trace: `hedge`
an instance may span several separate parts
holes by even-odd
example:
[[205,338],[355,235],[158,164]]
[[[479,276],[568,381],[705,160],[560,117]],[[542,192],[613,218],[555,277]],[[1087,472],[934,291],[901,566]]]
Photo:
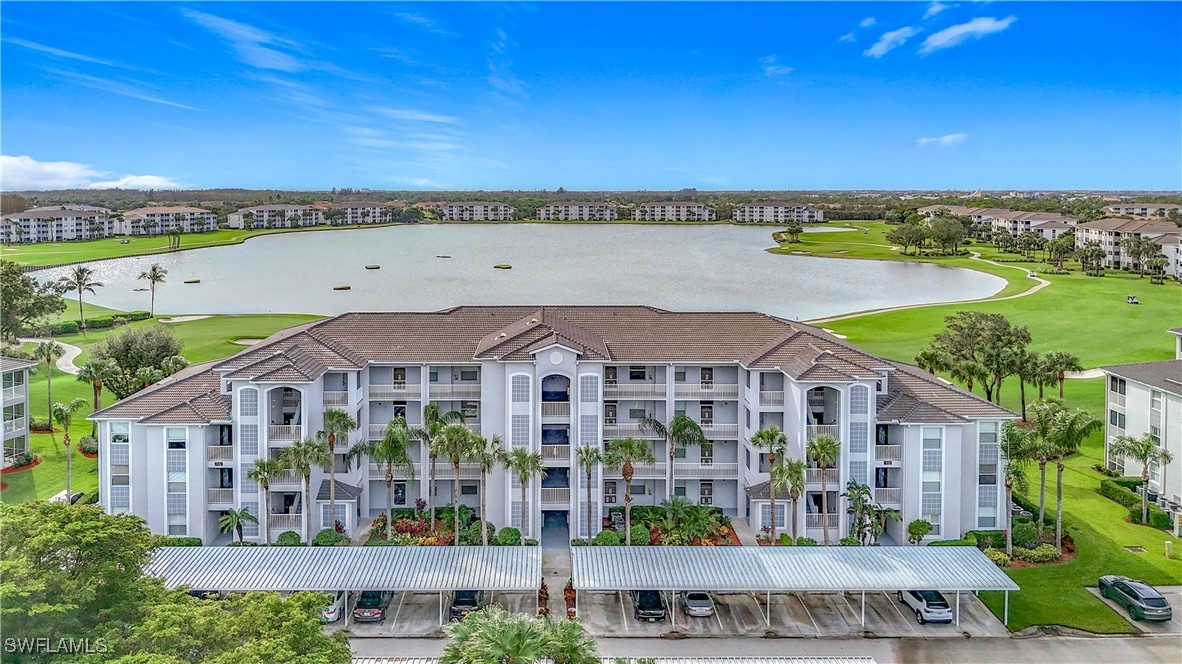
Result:
[[1009,567],[1011,563],[1011,558],[1004,551],[992,548],[986,548],[984,551],[985,555],[993,562],[1000,567]]
[[778,540],[778,546],[793,546],[793,541],[790,535],[786,533],[780,533]]
[[302,542],[299,534],[293,531],[284,531],[275,539],[275,546],[302,546]]
[[644,546],[649,544],[650,542],[651,533],[649,527],[638,523],[632,526],[631,531],[631,544],[634,546]]
[[570,546],[574,547],[575,546],[588,546],[591,544],[589,540],[584,538],[571,539]]
[[1045,563],[1057,561],[1060,555],[1055,546],[1048,544],[1042,544],[1033,549],[1015,546],[1013,550],[1014,552],[1014,558],[1027,562],[1036,563]]
[[79,326],[77,322],[69,321],[59,323],[48,326],[50,334],[55,336],[75,334],[79,331]]
[[348,537],[337,532],[332,528],[325,528],[318,532],[314,537],[311,543],[312,546],[335,546],[347,544],[350,541]]
[[[112,316],[97,316],[86,320],[85,321],[85,327],[92,330],[97,329],[105,329],[114,327],[115,323],[115,318]],[[75,320],[74,322],[80,329],[83,325],[83,320]]]
[[978,543],[975,537],[966,537],[968,538],[957,540],[941,540],[930,542],[927,546],[971,546],[976,547]]
[[617,546],[622,545],[623,541],[618,532],[609,530],[605,530],[597,534],[593,541],[594,546]]
[[393,546],[396,544],[391,541],[383,539],[371,539],[367,541],[363,546]]
[[496,542],[503,546],[516,546],[521,544],[522,536],[519,529],[512,527],[505,527],[498,532],[496,538]]
[[862,544],[858,538],[850,536],[846,536],[839,539],[839,546],[859,546]]
[[806,537],[799,537],[796,541],[796,546],[816,546],[818,542],[814,539]]
[[202,540],[197,537],[165,537],[165,546],[184,547],[198,547],[203,546]]
[[[662,519],[665,513],[665,508],[660,506],[633,506],[631,510],[631,522],[634,524],[642,524],[651,527]],[[721,508],[712,505],[709,509],[719,517],[720,522],[727,523],[729,520],[724,514]],[[609,514],[619,513],[623,517],[625,508],[621,506],[609,508]]]
[[132,321],[138,321],[145,320],[151,318],[150,312],[140,310],[142,311],[133,311],[123,314]]
[[1028,549],[1032,549],[1038,545],[1038,533],[1037,526],[1032,523],[1021,523],[1014,526],[1012,532],[1012,539],[1014,546]]
[[1141,477],[1115,477],[1110,481],[1134,492],[1142,483]]
[[230,547],[251,547],[260,546],[257,542],[245,540],[241,541],[235,540],[226,545]]
[[30,419],[28,423],[28,427],[30,431],[50,431],[53,427],[53,423],[48,419]]
[[539,541],[535,539],[529,538],[524,540],[524,546],[539,546]]
[[1004,531],[1000,530],[973,530],[965,533],[965,539],[975,539],[979,548],[985,549],[992,548],[1004,548],[1005,544],[1005,538]]
[[[1099,493],[1103,496],[1128,508],[1129,518],[1134,524],[1141,524],[1142,505],[1143,501],[1142,496],[1125,487],[1121,480],[1126,480],[1130,478],[1101,479]],[[1155,528],[1166,530],[1172,529],[1173,524],[1171,516],[1155,504],[1150,503],[1148,507],[1149,525]]]

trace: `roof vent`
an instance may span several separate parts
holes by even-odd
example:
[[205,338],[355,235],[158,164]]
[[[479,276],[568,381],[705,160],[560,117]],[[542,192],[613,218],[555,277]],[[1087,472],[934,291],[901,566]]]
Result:
[[507,336],[507,333],[502,332],[499,336],[501,338],[503,338]]
[[534,318],[530,321],[531,324],[535,324],[539,321],[535,318]]

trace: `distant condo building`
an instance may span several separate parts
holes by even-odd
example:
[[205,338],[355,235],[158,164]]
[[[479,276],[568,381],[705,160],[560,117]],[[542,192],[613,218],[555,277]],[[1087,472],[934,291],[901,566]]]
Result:
[[1165,221],[1113,218],[1107,218],[1078,225],[1076,230],[1075,241],[1077,248],[1082,248],[1089,242],[1097,242],[1105,252],[1104,266],[1113,269],[1135,269],[1139,263],[1122,247],[1122,240],[1133,237],[1148,239],[1163,247],[1163,253],[1169,262],[1167,273],[1177,277],[1181,277],[1178,252],[1178,241],[1182,234],[1182,229],[1171,222]]
[[0,233],[6,243],[20,243],[59,242],[72,240],[101,238],[111,236],[115,231],[115,223],[110,217],[110,210],[100,207],[81,205],[40,206],[23,212],[7,214],[0,218]]
[[29,450],[28,371],[37,366],[34,361],[5,357],[0,357],[0,371],[3,383],[3,467],[8,467],[13,459]]
[[390,207],[384,204],[365,202],[343,202],[332,204],[332,211],[341,210],[341,215],[334,223],[346,225],[356,225],[378,223],[386,223],[390,221]]
[[512,220],[516,216],[517,209],[504,203],[481,201],[470,201],[468,202],[451,202],[442,204],[440,208],[442,219],[452,221],[463,221]]
[[773,223],[781,224],[788,221],[807,222],[824,222],[823,212],[810,204],[769,201],[737,205],[734,210],[734,220],[738,222]]
[[637,205],[633,212],[633,220],[658,221],[712,221],[716,218],[714,209],[700,203],[667,201],[663,202],[646,203]]
[[941,213],[969,217],[974,223],[980,236],[986,231],[995,233],[1004,232],[1017,236],[1026,231],[1037,233],[1047,240],[1053,240],[1078,225],[1078,220],[1058,213],[1017,211],[999,208],[984,208],[955,205],[932,205],[919,208],[918,213],[930,219]]
[[324,223],[323,211],[308,205],[264,205],[244,208],[236,212],[227,215],[227,225],[231,228],[247,228],[248,222],[255,228],[291,228],[305,226],[320,225]]
[[115,233],[122,235],[161,235],[178,228],[185,233],[209,231],[217,228],[217,219],[213,212],[200,208],[184,206],[152,206],[131,210],[123,213],[121,219],[115,222]]
[[1182,213],[1182,205],[1174,203],[1117,203],[1105,207],[1104,211],[1110,214],[1121,215],[1143,216],[1164,217],[1171,211]]
[[588,220],[597,221],[618,219],[616,204],[597,202],[558,202],[545,205],[538,210],[538,219],[549,220]]

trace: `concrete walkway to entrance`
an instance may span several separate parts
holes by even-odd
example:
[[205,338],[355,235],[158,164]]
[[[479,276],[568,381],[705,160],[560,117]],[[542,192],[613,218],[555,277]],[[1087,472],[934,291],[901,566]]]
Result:
[[549,594],[548,608],[552,618],[557,619],[565,617],[565,603],[563,592],[566,584],[572,575],[572,567],[571,556],[569,546],[560,548],[544,548],[542,552],[542,566],[543,578],[547,586]]
[[731,519],[731,525],[740,542],[744,546],[757,546],[756,536],[751,530],[745,518],[735,517]]

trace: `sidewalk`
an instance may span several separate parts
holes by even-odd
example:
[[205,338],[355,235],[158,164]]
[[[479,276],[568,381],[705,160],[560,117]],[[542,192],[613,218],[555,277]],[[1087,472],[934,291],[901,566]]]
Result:
[[745,518],[736,517],[731,519],[731,526],[743,546],[757,546],[756,537],[751,530]]

